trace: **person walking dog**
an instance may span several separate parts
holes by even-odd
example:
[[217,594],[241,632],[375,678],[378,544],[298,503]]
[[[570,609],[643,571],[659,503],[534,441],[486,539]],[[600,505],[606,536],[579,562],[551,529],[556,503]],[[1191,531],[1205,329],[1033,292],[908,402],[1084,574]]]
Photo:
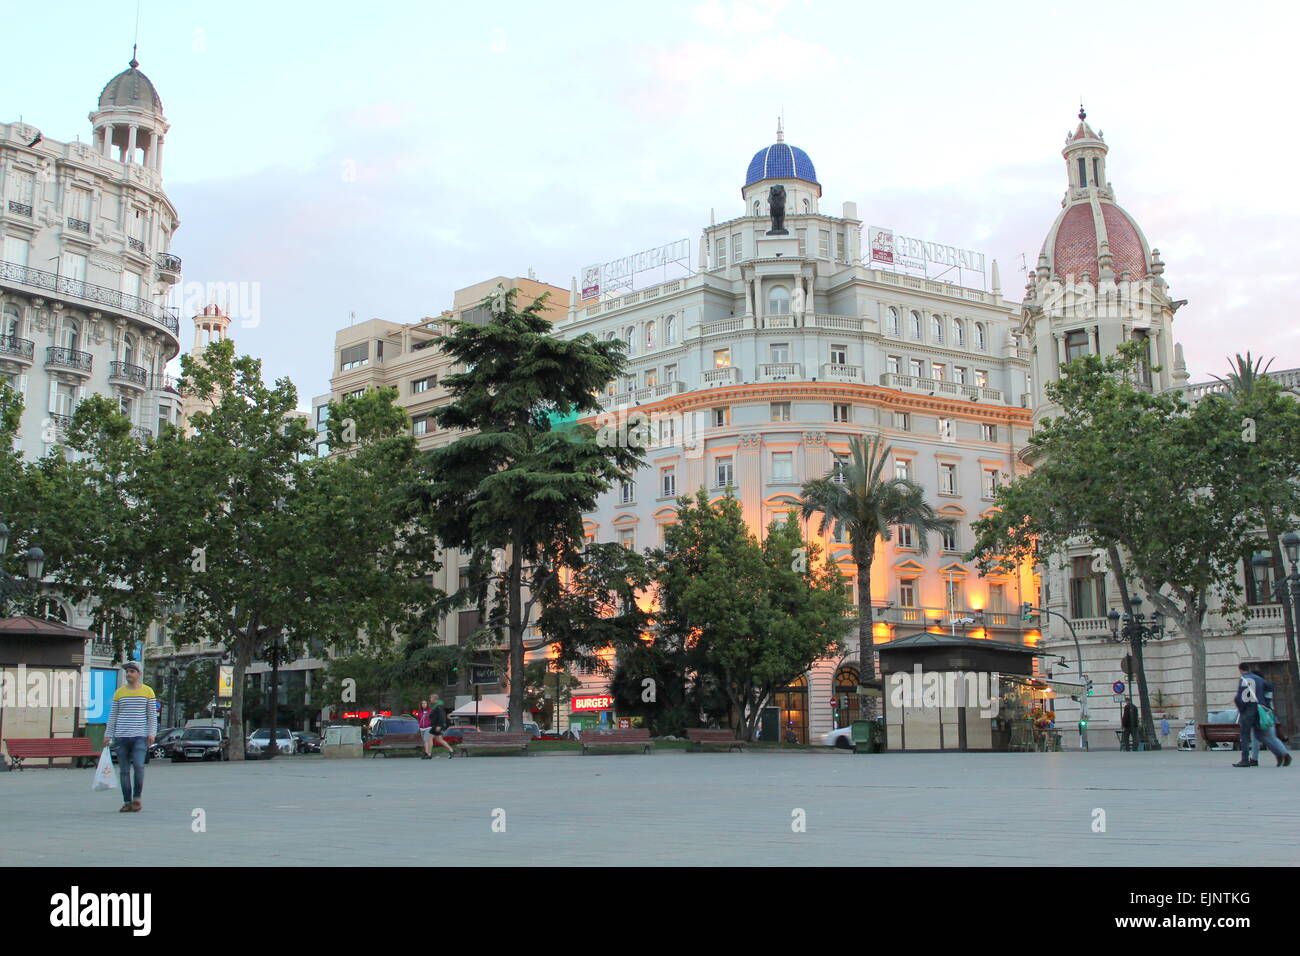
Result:
[[126,683],[117,689],[113,697],[105,735],[105,747],[115,747],[119,768],[119,776],[124,802],[119,812],[139,812],[142,808],[141,798],[146,755],[156,736],[158,720],[156,698],[153,689],[143,683],[140,665],[134,661],[126,661],[123,666]]
[[1238,665],[1242,677],[1234,701],[1239,713],[1241,760],[1231,766],[1238,767],[1258,766],[1258,759],[1252,759],[1252,750],[1257,753],[1260,740],[1275,755],[1277,767],[1288,766],[1291,762],[1291,756],[1278,739],[1271,725],[1267,733],[1261,726],[1261,709],[1266,708],[1274,693],[1273,685],[1251,669],[1247,663],[1243,662]]

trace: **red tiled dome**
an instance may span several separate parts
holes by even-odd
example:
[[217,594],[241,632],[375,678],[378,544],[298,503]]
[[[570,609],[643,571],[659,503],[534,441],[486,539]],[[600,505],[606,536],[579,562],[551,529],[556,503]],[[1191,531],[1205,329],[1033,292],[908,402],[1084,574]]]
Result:
[[[1064,211],[1056,229],[1051,258],[1052,272],[1060,276],[1077,275],[1087,272],[1095,282],[1101,273],[1098,258],[1098,240],[1092,204],[1084,202],[1073,205]],[[1145,277],[1148,271],[1141,237],[1134,223],[1123,210],[1111,203],[1099,202],[1112,260],[1112,269],[1117,279],[1127,270],[1134,279]]]

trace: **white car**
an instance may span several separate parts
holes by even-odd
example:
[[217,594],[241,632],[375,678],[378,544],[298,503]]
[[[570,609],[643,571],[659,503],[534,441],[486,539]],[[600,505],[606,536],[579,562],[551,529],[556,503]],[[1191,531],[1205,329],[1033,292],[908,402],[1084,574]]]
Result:
[[828,733],[821,736],[820,743],[825,746],[835,747],[841,749],[853,749],[854,744],[852,734],[852,726],[835,729]]
[[[270,737],[270,730],[266,728],[261,728],[256,730],[245,739],[245,754],[260,754],[269,747]],[[295,754],[299,747],[289,728],[278,727],[276,733],[276,741],[278,753],[283,754]]]

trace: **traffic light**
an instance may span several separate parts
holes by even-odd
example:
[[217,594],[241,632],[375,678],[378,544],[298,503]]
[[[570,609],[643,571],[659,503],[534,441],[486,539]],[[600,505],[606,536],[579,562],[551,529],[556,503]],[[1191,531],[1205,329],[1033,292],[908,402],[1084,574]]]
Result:
[[1087,729],[1088,723],[1087,719],[1086,718],[1079,720],[1079,728],[1081,731]]
[[1032,619],[1032,604],[1028,602],[1024,602],[1022,605],[1022,611],[1021,620],[1024,622],[1030,622]]
[[1092,679],[1088,679],[1086,686],[1086,694],[1090,697],[1094,695],[1094,688]]

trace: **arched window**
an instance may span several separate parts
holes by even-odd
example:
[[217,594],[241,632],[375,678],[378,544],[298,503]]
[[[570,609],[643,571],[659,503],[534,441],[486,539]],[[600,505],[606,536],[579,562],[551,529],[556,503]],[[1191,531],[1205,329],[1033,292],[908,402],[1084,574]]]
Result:
[[786,287],[778,285],[771,288],[769,292],[767,315],[785,315],[790,313],[790,293]]
[[919,340],[921,337],[921,328],[922,326],[920,312],[913,310],[909,314],[910,324],[910,332],[913,339]]
[[939,315],[934,314],[931,321],[933,342],[942,343],[943,339],[943,324],[942,319]]
[[629,354],[634,353],[636,349],[636,331],[634,326],[627,326],[624,332],[623,340],[627,345],[627,350]]
[[888,334],[897,335],[901,334],[900,317],[898,309],[894,307],[889,307],[888,312]]
[[960,319],[954,319],[953,324],[953,334],[954,344],[959,347],[964,347],[965,343],[964,325]]
[[982,323],[975,323],[975,344],[977,349],[982,351],[986,349],[987,343],[985,327]]
[[667,344],[672,344],[677,341],[676,320],[675,316],[669,315],[666,320],[666,336],[665,340]]
[[645,328],[645,345],[647,349],[654,349],[657,343],[656,339],[657,333],[657,323],[652,320],[646,323]]
[[128,364],[136,364],[135,339],[130,333],[124,335],[123,346],[123,361]]
[[810,200],[807,198],[803,198],[802,203],[803,213],[806,214],[810,213]]
[[37,616],[49,620],[68,625],[68,616],[66,608],[58,601],[48,598],[41,598],[37,608]]
[[761,216],[761,205],[759,200],[755,200],[753,204],[753,214],[756,218]]
[[19,336],[21,328],[21,320],[18,308],[15,304],[10,303],[4,306],[3,319],[0,323],[0,335],[10,336],[15,337]]
[[64,347],[71,350],[78,350],[80,343],[80,330],[79,325],[76,320],[68,319],[64,326]]

